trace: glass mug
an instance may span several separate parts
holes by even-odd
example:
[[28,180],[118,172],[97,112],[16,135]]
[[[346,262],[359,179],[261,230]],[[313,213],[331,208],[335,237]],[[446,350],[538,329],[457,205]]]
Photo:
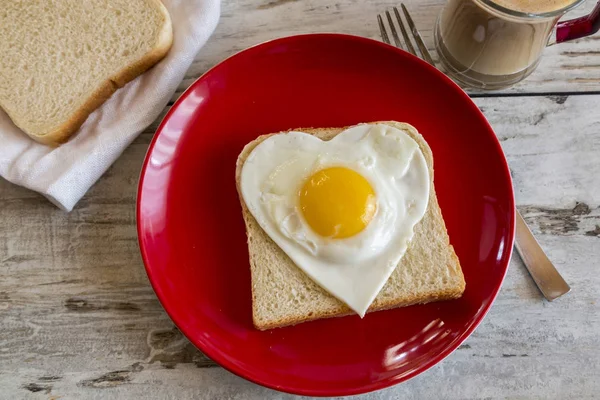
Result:
[[[537,67],[543,50],[548,45],[591,35],[600,29],[600,0],[590,15],[572,20],[558,23],[559,18],[568,11],[580,4],[583,0],[524,1],[520,0],[498,0],[494,2],[487,0],[449,0],[442,11],[436,23],[434,35],[436,48],[441,62],[449,75],[464,85],[480,89],[501,89],[512,85],[524,79]],[[507,8],[510,4],[516,9],[521,2],[530,7],[537,3],[538,9],[535,13],[530,9],[523,12]],[[543,7],[559,5],[560,9],[549,11]]]

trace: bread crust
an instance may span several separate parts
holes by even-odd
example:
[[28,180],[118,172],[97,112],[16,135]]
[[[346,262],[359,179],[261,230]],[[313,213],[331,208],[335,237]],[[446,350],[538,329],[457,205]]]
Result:
[[[368,309],[367,313],[418,304],[423,304],[436,301],[460,298],[464,292],[465,286],[464,276],[461,269],[459,261],[452,246],[448,244],[451,255],[451,262],[448,266],[459,276],[459,284],[451,288],[429,292],[425,294],[415,294],[411,299],[382,299],[378,296]],[[329,140],[349,127],[340,128],[299,128],[273,134],[262,135],[245,146],[238,158],[236,164],[236,184],[246,227],[249,248],[253,238],[253,228],[257,223],[245,204],[241,190],[241,173],[244,162],[255,147],[268,138],[274,135],[292,131],[298,131],[317,135],[324,140]],[[340,300],[336,306],[323,312],[315,313],[309,309],[300,314],[283,317],[275,321],[262,321],[255,306],[257,302],[254,279],[252,284],[253,320],[254,326],[260,330],[272,329],[325,318],[338,317],[356,314]],[[428,205],[428,212],[433,212],[443,225],[443,220],[433,185],[433,156],[430,149],[415,128],[410,125],[393,121],[378,121],[371,124],[384,124],[404,129],[414,138],[421,138],[418,142],[429,166],[430,180],[432,184],[430,197]],[[251,270],[255,271],[258,266],[251,250],[250,251],[250,262]],[[321,137],[318,132],[335,130],[335,133]],[[259,226],[256,234],[265,235],[270,242],[271,240]],[[424,147],[421,142],[425,143]]]
[[165,57],[171,47],[173,39],[172,23],[168,11],[160,0],[148,0],[152,3],[160,10],[164,17],[164,23],[158,37],[157,44],[152,50],[105,81],[96,89],[92,92],[88,99],[77,109],[73,113],[65,122],[53,130],[43,135],[35,135],[24,130],[15,119],[11,118],[15,124],[36,141],[45,145],[56,146],[66,142],[71,136],[77,132],[92,112],[98,108],[114,94],[117,90],[143,73],[153,66]]

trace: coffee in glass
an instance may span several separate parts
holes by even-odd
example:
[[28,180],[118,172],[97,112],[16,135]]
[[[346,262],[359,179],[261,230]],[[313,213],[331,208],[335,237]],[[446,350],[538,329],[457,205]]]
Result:
[[543,50],[547,45],[554,32],[558,42],[592,34],[600,28],[600,1],[592,14],[572,21],[562,22],[557,26],[558,19],[567,11],[580,4],[581,0],[449,0],[439,16],[435,29],[435,41],[440,60],[450,75],[465,85],[482,89],[500,89],[516,83],[528,76],[538,65]]

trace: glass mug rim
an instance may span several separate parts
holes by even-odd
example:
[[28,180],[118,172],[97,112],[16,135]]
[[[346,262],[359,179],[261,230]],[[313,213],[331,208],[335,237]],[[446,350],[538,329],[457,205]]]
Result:
[[474,0],[497,11],[510,16],[519,18],[528,19],[543,19],[554,18],[562,15],[583,3],[586,0],[576,0],[567,6],[560,9],[548,12],[540,13],[531,13],[518,11],[507,8],[500,5],[496,3],[491,0]]

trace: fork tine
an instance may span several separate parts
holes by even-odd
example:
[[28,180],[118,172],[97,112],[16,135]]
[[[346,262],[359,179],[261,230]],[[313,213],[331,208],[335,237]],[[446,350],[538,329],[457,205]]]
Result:
[[381,36],[384,42],[388,44],[391,44],[381,17],[382,16],[378,14],[377,17],[380,30]]
[[416,56],[417,56],[417,54],[410,40],[406,30],[404,24],[396,7],[394,7],[394,12],[400,28],[402,35],[407,47],[408,51],[412,54]]
[[390,13],[386,10],[386,14],[387,18],[392,34],[395,43],[397,48],[402,48],[402,44],[392,20]]
[[402,9],[415,40],[423,57],[426,61],[432,65],[434,65],[433,60],[422,39],[420,34],[417,29],[411,17],[403,3],[401,3]]

